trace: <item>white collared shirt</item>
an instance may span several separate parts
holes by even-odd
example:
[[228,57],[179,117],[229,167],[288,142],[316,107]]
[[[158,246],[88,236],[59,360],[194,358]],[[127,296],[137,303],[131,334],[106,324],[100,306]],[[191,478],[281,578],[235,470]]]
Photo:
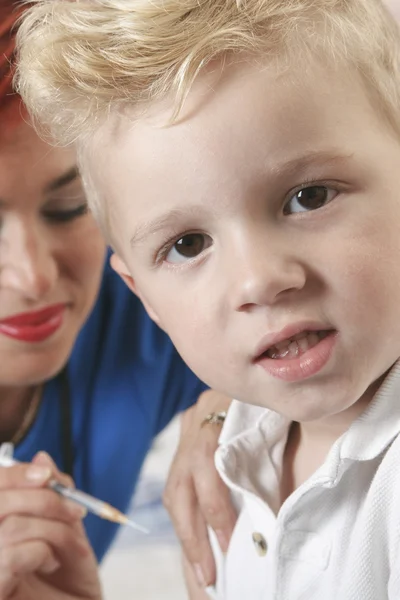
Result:
[[236,402],[232,405],[221,436],[221,444],[216,456],[217,469],[241,507],[238,521],[227,555],[223,556],[216,543],[213,544],[217,563],[218,577],[216,587],[209,591],[211,598],[223,600],[400,600],[400,362],[397,362],[367,409],[332,447],[324,464],[279,507],[279,495],[282,460],[290,422],[274,412]]

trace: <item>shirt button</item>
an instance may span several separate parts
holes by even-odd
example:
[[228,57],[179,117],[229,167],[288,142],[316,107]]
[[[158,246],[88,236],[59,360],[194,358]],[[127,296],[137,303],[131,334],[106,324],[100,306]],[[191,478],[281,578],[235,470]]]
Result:
[[256,532],[252,534],[252,536],[253,542],[256,550],[259,556],[262,557],[266,556],[268,548],[268,546],[266,540],[262,534],[257,532]]

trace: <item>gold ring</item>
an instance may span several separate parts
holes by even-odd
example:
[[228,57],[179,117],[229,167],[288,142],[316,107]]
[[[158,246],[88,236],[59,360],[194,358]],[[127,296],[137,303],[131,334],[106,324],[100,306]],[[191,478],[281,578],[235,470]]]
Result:
[[227,414],[226,410],[221,412],[212,412],[206,416],[203,420],[201,424],[201,427],[211,424],[212,425],[217,425],[221,426],[223,425],[227,415]]

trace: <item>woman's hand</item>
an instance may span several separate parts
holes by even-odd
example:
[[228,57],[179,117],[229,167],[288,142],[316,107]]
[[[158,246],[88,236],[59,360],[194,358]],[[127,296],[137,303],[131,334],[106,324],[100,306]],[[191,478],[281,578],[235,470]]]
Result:
[[86,536],[81,520],[84,515],[83,510],[76,504],[68,501],[45,487],[50,478],[54,478],[67,485],[72,485],[70,478],[60,473],[48,455],[41,453],[34,458],[33,464],[19,464],[9,468],[0,468],[0,600],[101,600],[101,593],[97,570],[96,560]]
[[184,413],[182,417],[180,443],[169,476],[164,495],[164,504],[169,512],[186,557],[201,588],[215,583],[215,565],[207,531],[207,524],[214,530],[219,541],[222,551],[226,552],[237,517],[231,501],[229,491],[217,473],[214,462],[214,455],[217,448],[221,428],[217,425],[200,425],[208,413],[228,410],[231,400],[226,397],[210,390],[201,395],[196,405]]

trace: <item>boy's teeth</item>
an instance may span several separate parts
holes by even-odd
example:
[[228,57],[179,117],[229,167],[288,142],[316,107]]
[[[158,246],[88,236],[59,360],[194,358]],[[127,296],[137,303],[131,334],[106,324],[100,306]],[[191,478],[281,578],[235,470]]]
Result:
[[267,356],[274,359],[295,358],[315,346],[326,336],[328,332],[320,331],[322,332],[305,332],[298,334],[292,338],[278,343],[272,347],[267,352]]
[[320,340],[321,339],[317,333],[313,332],[308,335],[307,338],[311,348],[316,345],[317,345]]
[[290,342],[289,340],[284,340],[284,341],[277,343],[275,347],[278,351],[287,350]]
[[297,341],[297,343],[301,351],[305,352],[306,351],[309,349],[309,342],[307,338],[303,336],[302,338]]

